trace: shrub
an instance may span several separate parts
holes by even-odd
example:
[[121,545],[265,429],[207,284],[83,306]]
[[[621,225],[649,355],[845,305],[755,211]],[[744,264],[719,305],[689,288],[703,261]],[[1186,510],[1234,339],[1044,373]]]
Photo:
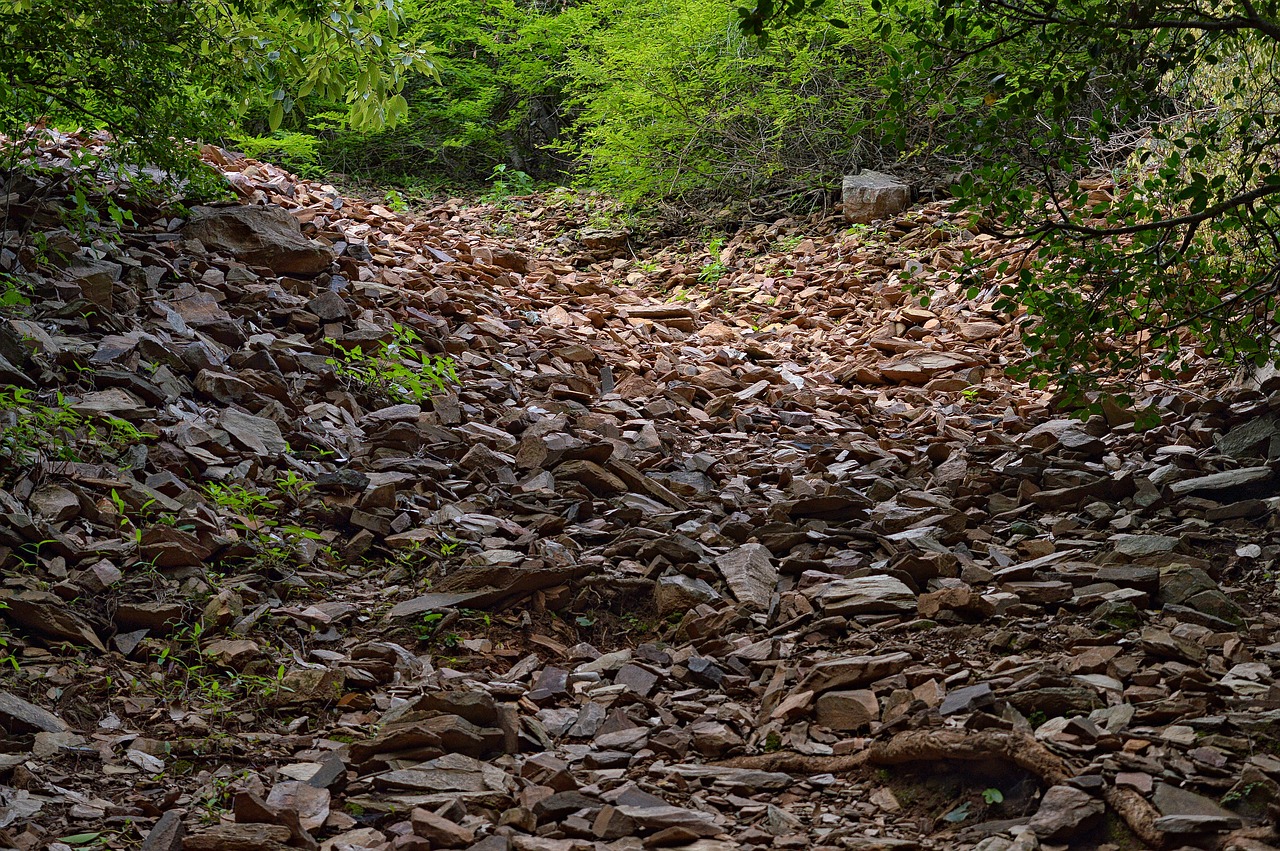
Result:
[[[823,185],[858,164],[875,164],[878,155],[871,125],[882,96],[874,86],[881,59],[866,27],[842,29],[817,20],[802,22],[780,33],[767,50],[741,33],[732,8],[717,0],[613,0],[609,24],[593,30],[572,56],[568,70],[570,103],[578,109],[574,138],[564,147],[576,154],[588,179],[627,199],[711,192],[748,197],[772,189]],[[842,3],[850,18],[862,15],[859,0]]]

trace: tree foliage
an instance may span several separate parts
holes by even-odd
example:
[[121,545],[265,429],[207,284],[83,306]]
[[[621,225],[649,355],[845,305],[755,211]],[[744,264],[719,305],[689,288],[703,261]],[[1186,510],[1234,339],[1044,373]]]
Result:
[[75,0],[10,0],[0,8],[0,116],[10,134],[39,121],[109,130],[135,161],[175,166],[183,162],[183,143],[226,131],[232,120],[254,106],[264,110],[272,127],[279,126],[296,99],[317,91],[345,102],[347,120],[356,127],[391,125],[409,113],[401,92],[409,75],[431,71],[426,48],[398,38],[401,13],[396,0]]
[[[1280,119],[1275,110],[1280,83],[1275,59],[1280,40],[1280,8],[1274,0],[1142,0],[872,0],[877,27],[892,61],[882,82],[888,98],[888,129],[906,152],[947,162],[957,171],[953,192],[986,231],[1024,240],[1025,254],[1012,258],[1006,270],[1017,275],[994,291],[981,279],[974,283],[1010,311],[1027,310],[1030,357],[1020,368],[1038,381],[1081,390],[1097,373],[1174,379],[1185,365],[1189,345],[1241,364],[1269,358],[1280,317],[1280,173]],[[739,11],[745,29],[760,33],[784,25],[795,9],[759,0]]]
[[[1153,3],[1141,9],[1107,0],[1058,9],[1043,3],[1011,4],[993,14],[976,1],[929,8],[902,7],[896,23],[916,34],[946,62],[973,63],[987,52],[1023,49],[1043,57],[1030,70],[991,81],[966,74],[948,141],[979,153],[980,165],[959,186],[959,197],[987,216],[989,228],[1031,240],[1035,262],[1000,293],[1007,308],[1019,302],[1041,319],[1026,336],[1035,352],[1027,367],[1070,386],[1087,377],[1080,368],[1100,362],[1114,373],[1176,377],[1187,342],[1201,344],[1230,361],[1265,357],[1277,324],[1280,220],[1273,200],[1280,191],[1280,175],[1274,173],[1280,127],[1274,114],[1276,28],[1250,5]],[[1079,179],[1105,170],[1117,182],[1113,191]]]

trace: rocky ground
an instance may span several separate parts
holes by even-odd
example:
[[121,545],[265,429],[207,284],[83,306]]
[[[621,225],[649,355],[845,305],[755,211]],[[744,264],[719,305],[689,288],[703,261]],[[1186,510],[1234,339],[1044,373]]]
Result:
[[1054,411],[1049,397],[1003,376],[1017,332],[992,306],[998,275],[973,300],[946,272],[969,250],[993,259],[1008,247],[973,237],[935,203],[874,226],[849,228],[836,217],[746,225],[726,241],[641,246],[604,201],[566,193],[396,211],[213,149],[244,205],[166,209],[73,196],[75,138],[49,137],[39,170],[7,181],[0,285],[0,620],[0,847],[23,849],[476,849],[480,851],[983,848],[1271,848],[1280,800],[1280,629],[1273,574],[1280,551],[1280,382],[1266,374],[1232,384],[1203,370],[1182,386],[1144,390],[1152,425],[1115,402],[1084,421]]

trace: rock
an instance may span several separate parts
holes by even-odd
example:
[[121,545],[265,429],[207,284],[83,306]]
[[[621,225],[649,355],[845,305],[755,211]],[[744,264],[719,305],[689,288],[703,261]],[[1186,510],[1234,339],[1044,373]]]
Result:
[[1209,495],[1216,499],[1225,499],[1238,493],[1250,492],[1272,482],[1275,472],[1267,467],[1247,467],[1198,477],[1176,481],[1169,485],[1169,491],[1175,496],[1180,497],[1198,495]]
[[617,807],[617,813],[634,821],[641,832],[649,832],[676,828],[687,832],[693,836],[711,837],[721,832],[713,815],[707,813],[669,805],[656,807],[622,806]]
[[1164,782],[1158,782],[1151,800],[1162,817],[1156,821],[1157,829],[1170,833],[1198,833],[1215,832],[1238,829],[1241,825],[1240,817],[1225,809],[1212,799]]
[[475,839],[475,832],[425,809],[417,808],[410,812],[410,818],[414,834],[430,841],[433,848],[461,848],[471,845]]
[[879,369],[884,378],[890,381],[909,384],[923,384],[942,373],[974,366],[975,362],[971,358],[953,353],[933,352],[917,352],[881,364]]
[[236,205],[228,207],[199,206],[192,209],[190,219],[183,231],[186,237],[200,240],[209,249],[226,252],[247,263],[269,268],[275,273],[285,275],[314,276],[328,269],[332,260],[332,251],[303,236],[297,220],[282,208],[273,205],[257,206]]
[[711,781],[714,786],[725,789],[753,793],[763,790],[782,790],[794,785],[794,778],[789,774],[723,766],[705,766],[689,764],[676,764],[668,767],[666,771],[689,780]]
[[295,817],[304,831],[317,831],[325,822],[330,812],[330,792],[325,788],[300,781],[291,780],[275,784],[264,803],[276,813],[288,813]]
[[554,471],[557,480],[573,481],[582,484],[593,496],[608,497],[627,491],[627,486],[622,480],[594,462],[586,460],[570,460],[559,465]]
[[1110,537],[1116,552],[1131,557],[1140,557],[1173,551],[1178,544],[1178,539],[1171,536],[1118,534]]
[[923,618],[935,618],[944,612],[952,612],[963,618],[971,620],[984,620],[995,613],[995,605],[970,587],[966,585],[960,587],[947,587],[934,592],[922,594],[918,599],[918,613]]
[[809,690],[819,694],[830,690],[865,685],[893,675],[905,669],[912,661],[911,654],[901,651],[882,655],[848,657],[825,660],[816,664],[797,686],[797,690]]
[[1214,815],[1173,815],[1159,817],[1152,822],[1156,830],[1177,836],[1186,835],[1199,835],[1237,830],[1242,826],[1242,821],[1239,817],[1231,815],[1222,816]]
[[877,219],[889,218],[907,209],[911,203],[911,187],[889,176],[878,172],[866,170],[857,174],[844,176],[842,183],[842,203],[846,220],[856,223],[869,223]]
[[1227,433],[1215,436],[1215,442],[1220,452],[1237,460],[1252,456],[1265,458],[1271,457],[1269,451],[1276,438],[1280,438],[1280,416],[1263,416],[1249,420],[1233,428]]
[[817,723],[834,730],[851,732],[861,730],[880,718],[880,707],[874,692],[867,690],[850,690],[848,691],[830,691],[818,697],[815,703],[815,719]]
[[307,309],[314,314],[323,322],[329,323],[334,322],[343,322],[350,318],[350,309],[347,304],[338,293],[327,289],[321,291],[307,303]]
[[322,669],[309,668],[289,670],[280,681],[281,689],[272,697],[272,702],[281,706],[311,703],[330,704],[337,700],[341,695],[344,677],[341,671]]
[[252,416],[232,408],[223,410],[220,421],[221,426],[241,444],[260,456],[273,456],[285,452],[287,445],[282,436],[278,425],[273,421],[263,417]]
[[66,752],[86,747],[88,742],[83,736],[69,732],[40,732],[35,734],[35,739],[32,749],[32,754],[38,758],[47,760],[56,758]]
[[825,614],[843,616],[869,614],[908,614],[916,611],[917,603],[915,594],[901,581],[888,576],[869,576],[834,581],[821,588],[816,600]]
[[198,833],[188,835],[183,842],[183,851],[285,851],[292,834],[289,828],[272,824],[221,824],[206,828]]
[[1157,601],[1165,605],[1174,604],[1183,604],[1195,595],[1205,591],[1218,591],[1217,583],[1202,570],[1194,567],[1166,572],[1161,578],[1157,596]]
[[165,812],[147,834],[140,847],[140,851],[182,851],[185,834],[185,828],[179,810],[170,810]]
[[424,694],[413,704],[415,709],[424,711],[445,713],[459,716],[471,723],[483,727],[490,727],[498,724],[498,709],[494,698],[486,692],[470,691],[437,691]]
[[54,639],[68,641],[74,644],[88,644],[100,652],[106,653],[106,649],[94,631],[85,620],[67,609],[65,602],[53,594],[38,591],[0,592],[0,601],[5,607],[0,608],[0,616],[38,633]]
[[216,664],[222,667],[242,671],[251,662],[260,657],[261,649],[257,643],[251,640],[243,639],[217,639],[207,643],[202,650],[203,654],[208,657]]
[[1047,790],[1036,813],[1028,823],[1028,827],[1041,839],[1059,841],[1068,840],[1088,829],[1101,819],[1106,810],[1105,803],[1086,792],[1071,786],[1057,785]]
[[0,721],[5,729],[15,733],[39,732],[56,733],[68,732],[69,728],[67,724],[55,715],[9,692],[0,690]]
[[761,611],[768,609],[778,581],[779,575],[769,550],[761,544],[746,544],[717,558],[715,563],[735,597],[746,606]]
[[107,311],[111,311],[113,307],[112,297],[115,283],[120,280],[123,269],[119,263],[80,256],[71,257],[64,271],[66,278],[79,286],[82,298]]
[[35,490],[29,498],[29,504],[45,518],[54,522],[61,522],[77,515],[80,509],[78,498],[70,491],[64,488],[52,485],[47,485]]
[[682,614],[703,604],[715,604],[723,598],[711,585],[700,579],[675,574],[660,577],[655,586],[655,602],[660,617],[666,617],[675,614]]
[[985,682],[976,685],[960,688],[949,692],[939,707],[939,713],[944,716],[966,712],[971,712],[992,705],[995,699],[991,686]]

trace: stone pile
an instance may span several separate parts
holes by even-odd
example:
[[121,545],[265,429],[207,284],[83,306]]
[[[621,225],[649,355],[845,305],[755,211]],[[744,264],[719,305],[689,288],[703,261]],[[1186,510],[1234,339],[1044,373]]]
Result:
[[[640,248],[565,194],[399,212],[210,148],[241,203],[159,209],[115,195],[135,224],[88,235],[58,228],[73,172],[66,153],[95,141],[51,135],[40,150],[49,171],[10,177],[0,268],[30,284],[30,306],[6,308],[0,332],[0,592],[6,672],[0,684],[0,847],[192,849],[457,849],[535,851],[1109,847],[1272,847],[1280,794],[1280,627],[1273,574],[1280,549],[1280,386],[1196,385],[1152,394],[1153,428],[1110,399],[1084,421],[1054,412],[1050,398],[1002,376],[1018,342],[984,291],[972,299],[944,275],[966,248],[997,255],[935,204],[852,234],[825,220],[746,226],[712,257],[670,245]],[[910,296],[907,275],[933,293],[926,309]],[[408,377],[437,375],[421,393]]]

